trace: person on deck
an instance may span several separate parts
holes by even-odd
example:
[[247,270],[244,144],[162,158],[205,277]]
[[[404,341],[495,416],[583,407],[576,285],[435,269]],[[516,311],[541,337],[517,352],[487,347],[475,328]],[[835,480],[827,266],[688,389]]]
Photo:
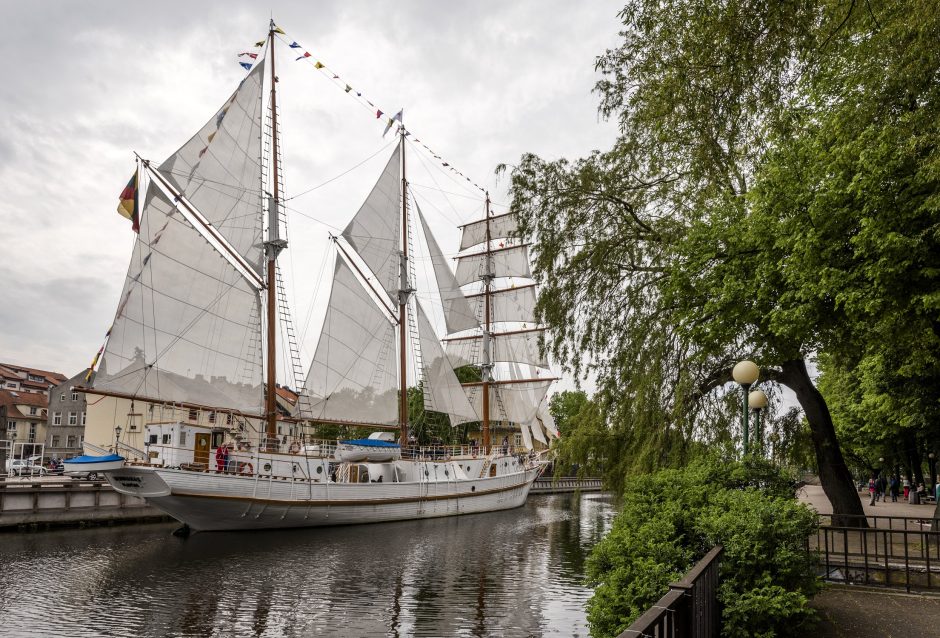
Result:
[[216,451],[215,457],[217,465],[217,473],[223,473],[226,469],[229,454],[227,445],[223,443],[224,444],[219,445]]

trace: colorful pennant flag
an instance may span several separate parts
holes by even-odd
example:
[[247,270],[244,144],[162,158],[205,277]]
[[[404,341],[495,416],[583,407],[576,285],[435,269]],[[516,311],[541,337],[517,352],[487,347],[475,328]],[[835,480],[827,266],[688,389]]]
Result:
[[388,120],[387,124],[383,133],[383,139],[387,133],[392,127],[395,121],[402,122],[403,110],[402,108],[397,114],[390,118]]
[[295,41],[294,41],[288,46],[291,48],[301,48],[301,45]]
[[238,54],[238,57],[242,57],[247,56],[251,58],[252,59],[257,59],[258,55],[259,54],[248,52],[243,52]]
[[120,194],[120,202],[117,208],[117,212],[127,219],[132,220],[132,228],[134,232],[139,234],[140,227],[139,226],[138,189],[138,168],[133,175],[126,186]]
[[283,34],[281,35],[286,35],[284,31],[279,27],[275,26],[273,30],[276,33]]
[[352,90],[352,87],[350,85],[346,84],[345,87],[345,92],[348,93]]
[[382,118],[381,117],[383,113],[381,110],[377,110],[376,113],[376,119]]
[[243,62],[239,62],[240,66],[242,66],[245,70],[249,70],[254,66],[250,63]]
[[325,65],[323,64],[319,61],[318,60],[315,64],[315,68],[318,69],[320,69],[324,68]]
[[262,41],[258,41],[253,45],[256,47],[260,47],[264,46],[265,42],[265,40],[260,40]]
[[311,54],[308,52],[306,52],[301,55],[302,56],[297,57],[295,61],[298,61],[305,58],[311,57]]

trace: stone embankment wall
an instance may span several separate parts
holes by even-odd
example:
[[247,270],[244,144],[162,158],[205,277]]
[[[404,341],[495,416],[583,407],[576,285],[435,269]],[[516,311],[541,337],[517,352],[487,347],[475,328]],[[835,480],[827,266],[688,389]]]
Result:
[[45,478],[37,480],[11,478],[4,481],[0,478],[0,530],[15,528],[40,528],[56,526],[75,526],[91,524],[107,524],[117,522],[138,522],[162,520],[169,520],[164,513],[146,504],[143,499],[118,493],[105,482],[80,481],[68,478],[62,479]]

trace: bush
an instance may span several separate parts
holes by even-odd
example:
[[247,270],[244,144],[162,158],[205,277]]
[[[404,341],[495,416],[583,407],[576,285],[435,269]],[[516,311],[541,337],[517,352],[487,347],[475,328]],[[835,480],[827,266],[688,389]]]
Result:
[[666,470],[632,479],[625,491],[622,508],[610,532],[594,549],[588,563],[588,580],[596,590],[587,607],[592,636],[616,636],[668,590],[668,583],[678,579],[716,544],[725,546],[720,573],[719,601],[722,607],[722,636],[799,636],[814,615],[807,602],[820,586],[804,543],[818,525],[816,513],[794,500],[791,478],[764,462],[752,459],[742,462],[698,461],[681,470]]

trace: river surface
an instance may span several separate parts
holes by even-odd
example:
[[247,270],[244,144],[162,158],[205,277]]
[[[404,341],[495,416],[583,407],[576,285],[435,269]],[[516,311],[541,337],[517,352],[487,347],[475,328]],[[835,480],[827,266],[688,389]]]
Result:
[[583,585],[585,560],[592,546],[607,532],[615,512],[607,495],[595,494],[532,495],[524,507],[509,511],[429,520],[306,530],[196,534],[184,540],[171,535],[174,523],[0,535],[0,636],[116,636],[126,637],[173,636],[588,636],[584,606],[592,591]]

